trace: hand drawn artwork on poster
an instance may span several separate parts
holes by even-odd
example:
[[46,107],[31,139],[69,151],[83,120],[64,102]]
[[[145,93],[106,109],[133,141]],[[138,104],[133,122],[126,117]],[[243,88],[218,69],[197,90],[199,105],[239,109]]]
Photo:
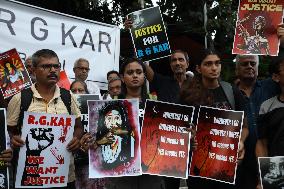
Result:
[[9,97],[14,95],[22,90],[22,89],[29,88],[32,84],[31,80],[25,67],[20,58],[18,53],[16,49],[12,49],[8,51],[0,54],[0,88],[3,95],[5,99]]
[[[84,134],[88,132],[89,131],[88,124],[88,106],[87,101],[90,100],[99,100],[99,95],[87,94],[78,94],[80,95],[76,95],[78,103],[80,108],[81,114],[81,122],[84,129]],[[79,150],[74,154],[74,157],[75,163],[81,163],[85,161],[88,162],[88,154]]]
[[284,188],[284,156],[277,156],[273,157],[259,157],[258,160],[259,166],[259,170],[262,188],[265,189],[280,189]]
[[189,159],[190,133],[186,129],[192,121],[194,111],[194,107],[180,105],[156,101],[147,100],[144,116],[141,138],[141,145],[142,167],[143,174],[147,174],[164,176],[182,178],[188,178],[188,163]]
[[238,18],[236,22],[235,34],[233,47],[232,54],[243,54],[266,55],[277,56],[279,49],[279,39],[277,35],[277,25],[282,23],[284,1],[280,0],[240,0],[238,12]]
[[94,137],[98,146],[96,149],[89,149],[89,177],[92,178],[117,177],[124,176],[132,176],[141,175],[141,159],[139,143],[140,142],[139,111],[139,104],[137,99],[128,100],[110,100],[88,101],[89,113],[89,131]]
[[161,13],[159,5],[156,7],[148,8],[131,13],[127,16],[132,20],[133,24],[130,30],[131,35],[137,57],[145,61],[149,61],[165,57],[170,55],[171,53],[170,45],[168,41],[166,30]]
[[22,133],[22,138],[25,142],[24,146],[20,148],[19,158],[18,163],[16,179],[16,188],[38,188],[61,187],[67,186],[68,178],[69,166],[71,158],[71,154],[66,147],[73,137],[75,121],[75,116],[71,116],[64,114],[48,114],[25,112]]
[[[4,108],[0,108],[0,134],[1,132],[0,139],[0,150],[1,152],[7,149],[8,145],[7,146],[8,140],[8,135],[7,128],[6,115],[6,111]],[[9,189],[9,177],[8,170],[7,165],[6,167],[4,160],[0,161],[0,189]]]
[[193,153],[190,168],[190,176],[196,177],[200,177],[227,183],[230,184],[234,184],[236,175],[238,151],[239,142],[242,128],[244,112],[240,111],[226,110],[203,106],[201,106],[199,110],[196,137],[198,145],[196,150]]

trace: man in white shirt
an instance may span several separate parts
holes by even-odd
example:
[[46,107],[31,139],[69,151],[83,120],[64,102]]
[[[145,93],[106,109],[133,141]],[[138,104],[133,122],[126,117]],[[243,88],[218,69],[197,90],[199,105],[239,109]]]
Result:
[[100,96],[101,97],[100,93],[100,89],[99,88],[94,82],[87,80],[88,74],[90,70],[89,65],[89,61],[83,58],[79,58],[79,59],[75,61],[74,65],[73,70],[75,74],[75,80],[78,80],[86,82],[87,88],[90,94],[96,94]]

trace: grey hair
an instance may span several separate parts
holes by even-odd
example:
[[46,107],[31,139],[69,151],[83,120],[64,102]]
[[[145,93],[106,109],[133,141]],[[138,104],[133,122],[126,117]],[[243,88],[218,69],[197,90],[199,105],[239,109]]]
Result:
[[250,58],[254,58],[252,59],[256,60],[257,66],[259,65],[259,56],[257,55],[242,55],[238,54],[236,57],[236,66],[238,66],[240,62],[241,59]]
[[87,62],[89,66],[89,61],[88,60],[83,58],[78,58],[80,59],[77,59],[74,63],[73,69],[74,68],[78,67],[79,62]]

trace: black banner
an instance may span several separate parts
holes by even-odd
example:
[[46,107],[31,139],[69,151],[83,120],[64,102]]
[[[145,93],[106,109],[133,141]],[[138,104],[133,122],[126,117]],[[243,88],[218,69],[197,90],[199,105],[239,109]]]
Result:
[[133,21],[133,25],[130,31],[131,33],[132,39],[137,57],[145,61],[149,61],[157,59],[171,55],[171,51],[167,36],[166,31],[160,10],[159,6],[136,11],[127,16]]

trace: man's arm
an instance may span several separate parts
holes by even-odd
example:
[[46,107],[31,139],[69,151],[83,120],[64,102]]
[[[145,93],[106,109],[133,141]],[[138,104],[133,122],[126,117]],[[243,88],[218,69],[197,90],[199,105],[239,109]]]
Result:
[[267,157],[268,155],[267,140],[268,139],[258,139],[256,145],[255,154],[256,152],[256,157]]
[[149,82],[152,82],[154,78],[154,74],[155,74],[153,70],[148,64],[148,63],[143,64],[145,65],[146,69],[146,77]]
[[280,47],[284,48],[284,24],[279,24],[277,30],[277,34],[280,40]]

